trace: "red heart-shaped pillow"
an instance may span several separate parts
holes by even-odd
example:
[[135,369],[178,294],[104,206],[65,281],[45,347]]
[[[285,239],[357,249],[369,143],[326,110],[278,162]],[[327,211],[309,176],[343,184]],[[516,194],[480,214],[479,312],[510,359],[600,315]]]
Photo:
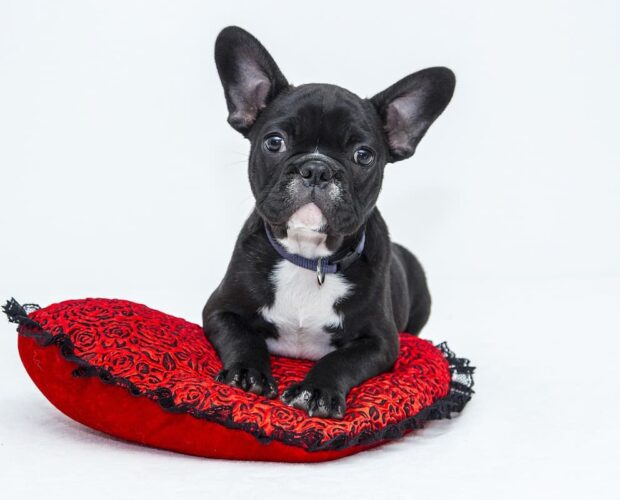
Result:
[[[201,456],[241,459],[292,461],[322,461],[349,455],[398,437],[432,419],[444,418],[462,410],[472,395],[472,369],[466,360],[457,358],[443,345],[436,347],[429,342],[407,334],[401,334],[401,352],[393,370],[379,375],[352,389],[347,398],[347,409],[343,420],[314,418],[275,399],[271,400],[217,382],[213,379],[221,368],[220,360],[199,326],[132,302],[107,299],[67,300],[41,309],[33,307],[30,313],[14,301],[9,301],[4,309],[10,320],[19,323],[19,350],[24,366],[39,389],[63,413],[88,426],[129,441]],[[313,363],[309,361],[272,356],[272,367],[280,393],[291,383],[301,380]]]

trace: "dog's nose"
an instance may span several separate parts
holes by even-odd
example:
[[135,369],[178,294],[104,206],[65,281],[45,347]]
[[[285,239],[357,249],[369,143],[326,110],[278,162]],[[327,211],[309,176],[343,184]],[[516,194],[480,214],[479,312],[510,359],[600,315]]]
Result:
[[297,170],[303,179],[304,185],[308,187],[315,187],[324,188],[327,186],[333,175],[331,170],[328,165],[321,161],[309,161],[302,164]]

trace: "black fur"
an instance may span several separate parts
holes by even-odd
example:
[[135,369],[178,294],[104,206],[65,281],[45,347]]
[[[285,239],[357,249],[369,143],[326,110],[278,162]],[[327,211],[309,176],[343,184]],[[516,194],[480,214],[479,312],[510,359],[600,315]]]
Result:
[[[204,330],[222,359],[224,368],[219,376],[221,381],[269,397],[275,397],[278,391],[272,377],[265,338],[278,335],[276,328],[259,314],[259,309],[274,304],[274,290],[269,278],[280,257],[268,242],[264,229],[265,222],[277,237],[285,237],[290,216],[303,205],[314,202],[327,218],[327,247],[335,253],[354,246],[362,232],[366,231],[366,244],[362,257],[341,273],[353,286],[353,292],[334,306],[344,316],[343,327],[330,331],[335,349],[317,362],[303,382],[288,388],[281,396],[284,401],[317,416],[342,417],[347,393],[352,387],[392,366],[398,354],[398,330],[418,334],[430,314],[430,297],[422,268],[414,256],[403,247],[390,242],[388,230],[375,204],[380,191],[385,164],[411,156],[421,138],[450,101],[455,82],[453,73],[446,68],[431,68],[412,74],[371,99],[363,99],[340,87],[323,84],[290,86],[268,52],[252,35],[237,27],[228,27],[221,32],[216,43],[215,56],[229,111],[229,123],[250,140],[249,178],[256,206],[240,233],[225,277],[208,301],[203,312]],[[341,196],[336,200],[329,197],[326,189],[307,184],[293,196],[288,188],[292,180],[300,177],[300,166],[311,161],[318,162],[331,173],[329,182],[339,186]],[[274,153],[264,149],[265,138],[275,133],[283,136],[287,151]],[[374,152],[374,163],[366,167],[354,162],[354,152],[362,146]]]

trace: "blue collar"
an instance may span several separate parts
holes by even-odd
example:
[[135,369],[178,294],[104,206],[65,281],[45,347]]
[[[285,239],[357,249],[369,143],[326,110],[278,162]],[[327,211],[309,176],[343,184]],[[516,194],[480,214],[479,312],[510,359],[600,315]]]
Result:
[[265,228],[268,240],[281,257],[298,266],[305,269],[316,272],[319,285],[323,285],[325,274],[334,274],[347,268],[362,255],[365,244],[365,230],[363,233],[356,247],[347,252],[343,257],[332,261],[325,257],[321,257],[314,259],[309,259],[297,254],[290,253],[276,240],[266,223]]

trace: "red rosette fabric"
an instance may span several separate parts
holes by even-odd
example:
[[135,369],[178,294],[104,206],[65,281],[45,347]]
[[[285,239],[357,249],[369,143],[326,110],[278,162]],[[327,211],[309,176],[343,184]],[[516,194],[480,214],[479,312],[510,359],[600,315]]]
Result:
[[[401,333],[401,351],[394,368],[352,389],[347,398],[347,410],[342,420],[314,418],[275,399],[271,400],[216,382],[214,378],[222,365],[200,326],[129,301],[113,299],[70,300],[32,311],[26,316],[14,305],[13,314],[4,306],[10,319],[20,323],[19,348],[23,363],[33,380],[48,399],[65,414],[88,426],[130,441],[200,456],[256,460],[319,461],[334,459],[360,451],[400,436],[422,425],[426,420],[447,417],[461,410],[471,395],[471,371],[466,362],[425,340]],[[273,356],[272,365],[280,393],[290,384],[303,378],[312,365],[310,361]]]

